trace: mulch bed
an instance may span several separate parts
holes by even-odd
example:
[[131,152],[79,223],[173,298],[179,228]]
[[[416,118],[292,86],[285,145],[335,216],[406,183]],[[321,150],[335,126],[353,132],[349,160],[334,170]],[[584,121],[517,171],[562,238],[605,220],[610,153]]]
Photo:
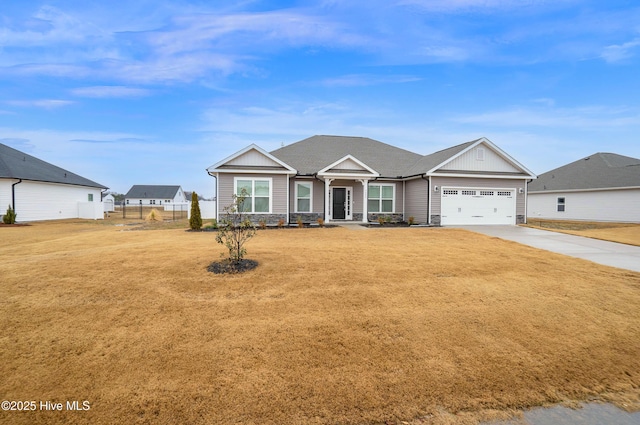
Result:
[[241,273],[255,269],[258,265],[257,261],[247,259],[243,259],[238,262],[235,262],[227,259],[227,260],[212,262],[207,268],[208,271],[217,274],[222,274],[233,273],[231,274]]
[[11,224],[0,223],[0,227],[19,227],[30,226],[30,224],[23,223],[19,223]]

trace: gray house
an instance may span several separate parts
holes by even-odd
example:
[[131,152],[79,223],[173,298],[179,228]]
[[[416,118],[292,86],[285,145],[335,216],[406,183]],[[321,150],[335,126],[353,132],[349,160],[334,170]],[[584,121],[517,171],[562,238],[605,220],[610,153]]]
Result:
[[126,205],[160,205],[185,203],[187,202],[183,189],[178,185],[133,185],[124,197]]
[[224,206],[231,204],[233,195],[246,191],[245,210],[255,222],[263,220],[269,223],[294,222],[300,217],[307,223],[322,218],[326,221],[348,221],[363,222],[374,221],[381,216],[396,221],[406,221],[412,216],[416,223],[440,225],[487,224],[516,224],[525,222],[527,181],[535,178],[534,174],[486,138],[478,139],[425,156],[368,138],[336,136],[314,136],[270,152],[253,144],[207,168],[207,172],[216,179],[219,217]]
[[72,172],[0,143],[0,215],[4,214],[9,205],[17,212],[17,220],[23,222],[43,220],[78,218],[103,219],[103,206],[101,200],[102,193],[107,187]]
[[539,218],[562,220],[610,221],[625,222],[640,222],[640,159],[609,153],[597,153],[539,175],[538,179],[529,185],[529,194],[528,217]]

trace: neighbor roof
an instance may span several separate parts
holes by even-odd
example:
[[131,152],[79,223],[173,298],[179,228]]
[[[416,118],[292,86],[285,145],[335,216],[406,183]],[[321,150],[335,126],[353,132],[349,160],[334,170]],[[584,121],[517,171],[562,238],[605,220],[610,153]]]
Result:
[[329,165],[348,155],[353,156],[385,177],[396,177],[404,175],[404,170],[421,159],[421,155],[368,138],[360,137],[317,135],[270,152],[274,156],[297,170],[299,174],[314,174]]
[[640,187],[640,159],[620,155],[612,153],[595,153],[595,154],[539,175],[537,180],[528,185],[529,192],[537,192],[567,190],[578,190],[631,187]]
[[151,199],[173,199],[176,195],[181,186],[178,185],[133,185],[124,198]]
[[0,178],[7,178],[18,179],[83,186],[107,189],[107,187],[88,179],[27,154],[0,143]]

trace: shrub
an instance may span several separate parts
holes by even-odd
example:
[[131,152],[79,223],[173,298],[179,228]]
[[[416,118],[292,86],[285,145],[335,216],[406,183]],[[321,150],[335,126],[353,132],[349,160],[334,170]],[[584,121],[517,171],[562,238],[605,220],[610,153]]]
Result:
[[384,225],[385,221],[385,218],[382,216],[378,216],[377,220],[378,222],[381,226]]
[[414,225],[415,221],[415,217],[414,216],[410,216],[408,219],[408,224],[410,225]]
[[191,196],[191,212],[189,221],[190,229],[193,230],[200,230],[202,226],[202,221],[201,214],[198,197],[196,192],[194,191]]
[[323,218],[319,218],[318,217],[317,222],[320,228],[324,227],[324,225],[325,223]]
[[260,219],[262,220],[259,220],[258,224],[259,224],[260,229],[265,230],[267,226],[266,221],[264,219]]
[[278,225],[277,223],[278,228],[283,228],[285,224],[285,220],[281,218],[280,220],[279,218]]
[[2,219],[4,224],[15,224],[17,214],[15,212],[11,207],[11,205],[9,205],[5,214]]
[[232,203],[224,208],[224,218],[221,220],[222,224],[216,237],[217,242],[226,246],[229,254],[228,258],[232,263],[240,264],[247,251],[244,247],[245,243],[253,237],[256,233],[256,229],[244,213],[243,208],[244,202],[247,196],[247,192],[243,189],[240,195],[233,195],[233,199]]
[[162,221],[162,218],[160,212],[156,209],[155,208],[150,211],[150,212],[145,218],[146,221]]
[[304,226],[304,224],[302,219],[299,215],[297,218],[297,222],[298,228],[303,228]]

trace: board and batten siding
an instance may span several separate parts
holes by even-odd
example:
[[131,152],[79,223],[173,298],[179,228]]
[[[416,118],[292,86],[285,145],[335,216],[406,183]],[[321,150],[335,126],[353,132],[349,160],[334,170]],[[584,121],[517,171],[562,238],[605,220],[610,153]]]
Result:
[[[101,189],[91,187],[29,181],[23,181],[15,187],[15,206],[17,215],[16,220],[20,222],[44,220],[77,218],[80,216],[79,203],[89,202],[89,194],[93,194],[93,202],[101,204]],[[9,198],[11,195],[11,190],[9,184]],[[103,218],[102,215],[95,218]]]
[[412,216],[414,217],[415,223],[428,223],[428,204],[429,188],[428,181],[424,179],[414,179],[406,181],[405,186],[405,220]]
[[522,172],[485,145],[481,144],[473,149],[447,163],[441,170],[459,170],[481,172]]
[[[528,196],[528,217],[532,219],[539,218],[562,220],[574,220],[620,222],[640,222],[640,189],[614,189],[616,190],[540,193],[530,192]],[[565,212],[557,212],[557,203],[559,196],[565,199]]]
[[268,178],[272,180],[272,209],[271,214],[288,214],[287,207],[287,185],[288,179],[287,175],[277,174],[232,174],[220,173],[218,177],[218,213],[223,215],[225,207],[229,206],[233,202],[234,186],[234,178],[260,179],[264,178]]
[[442,187],[448,187],[478,189],[490,188],[505,189],[515,189],[516,203],[516,215],[525,217],[526,211],[526,198],[524,193],[519,193],[519,189],[525,189],[526,184],[526,180],[514,179],[469,178],[445,177],[440,177],[434,176],[432,179],[432,187],[438,186],[439,190],[432,198],[432,205],[431,215],[441,215],[441,199]]

